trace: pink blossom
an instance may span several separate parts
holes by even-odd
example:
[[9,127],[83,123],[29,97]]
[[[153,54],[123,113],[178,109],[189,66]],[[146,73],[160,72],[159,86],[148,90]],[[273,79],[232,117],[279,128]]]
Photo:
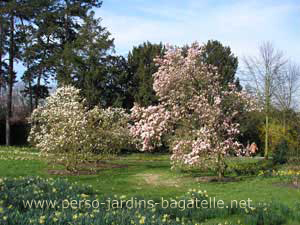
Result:
[[132,110],[131,119],[135,122],[130,128],[131,133],[143,151],[153,151],[162,144],[163,137],[169,136],[168,144],[172,152],[171,159],[174,165],[179,164],[194,166],[194,165],[208,167],[214,162],[220,162],[231,150],[238,154],[240,150],[240,144],[235,140],[239,132],[239,124],[234,121],[239,114],[241,108],[248,111],[257,109],[255,103],[250,96],[243,92],[238,92],[234,83],[228,83],[228,89],[224,90],[219,82],[220,78],[216,67],[204,63],[200,61],[201,57],[202,48],[198,43],[194,43],[188,50],[186,56],[183,56],[183,49],[175,47],[170,47],[163,57],[155,60],[160,69],[153,75],[154,79],[153,87],[159,99],[159,105],[145,108],[135,105]]

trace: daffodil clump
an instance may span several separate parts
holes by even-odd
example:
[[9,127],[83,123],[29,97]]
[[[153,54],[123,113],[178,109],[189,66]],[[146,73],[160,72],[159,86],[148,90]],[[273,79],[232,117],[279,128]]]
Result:
[[261,176],[271,175],[272,176],[286,177],[295,176],[300,176],[300,171],[298,170],[273,170],[271,171],[260,171],[258,175]]
[[[160,204],[155,204],[151,207],[132,207],[126,206],[125,202],[133,198],[132,196],[120,195],[112,195],[110,196],[94,191],[91,186],[83,186],[60,179],[46,179],[38,177],[21,178],[0,178],[0,224],[34,224],[63,225],[67,224],[94,225],[186,225],[214,224],[229,225],[244,224],[248,225],[265,224],[285,224],[289,218],[295,221],[300,221],[299,207],[292,209],[276,203],[267,203],[253,205],[252,207],[240,208],[212,208],[180,207],[181,202],[208,201],[210,197],[205,190],[189,189],[185,195],[165,200],[174,203],[171,207],[164,207]],[[223,222],[209,223],[210,220],[219,220]],[[135,201],[141,201],[146,199],[135,197]],[[79,202],[90,202],[80,206]],[[154,203],[162,203],[157,198]],[[111,205],[101,204],[110,201]],[[31,203],[33,199],[37,203]],[[73,205],[72,201],[78,202]],[[40,203],[44,201],[43,207]],[[174,201],[178,203],[177,208]],[[48,203],[52,200],[52,205]],[[96,196],[100,193],[101,197]],[[93,204],[96,202],[100,204]]]
[[23,151],[19,149],[13,149],[8,148],[8,149],[0,151],[0,160],[33,160],[38,158],[38,152],[35,152]]

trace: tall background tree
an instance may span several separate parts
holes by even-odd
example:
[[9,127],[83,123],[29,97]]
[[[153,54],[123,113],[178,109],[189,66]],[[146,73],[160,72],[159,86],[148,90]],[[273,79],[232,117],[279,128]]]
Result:
[[[49,92],[47,85],[49,77],[52,71],[53,57],[53,44],[51,44],[51,30],[49,30],[49,27],[46,14],[51,2],[46,1],[44,5],[40,5],[40,13],[33,18],[30,24],[25,24],[21,19],[23,32],[22,41],[22,55],[21,55],[23,64],[26,69],[21,79],[22,79],[26,86],[24,92],[25,95],[29,97],[30,112],[31,111],[38,106],[40,99],[47,97]],[[42,85],[42,79],[45,82]]]
[[107,57],[105,69],[106,85],[103,93],[102,100],[103,98],[104,107],[108,107],[110,106],[117,107],[121,107],[126,109],[130,109],[133,104],[133,97],[130,91],[132,87],[133,83],[129,72],[127,60],[122,56],[118,56],[112,55]]
[[6,104],[6,127],[5,131],[6,135],[6,145],[11,145],[11,130],[12,108],[12,102],[13,86],[15,82],[16,74],[14,70],[14,64],[16,60],[20,58],[20,47],[19,49],[20,42],[20,38],[22,31],[19,27],[21,18],[29,22],[34,15],[35,10],[38,10],[36,6],[37,1],[6,0],[8,1],[2,1],[1,14],[1,18],[7,18],[8,28],[7,30],[8,34],[8,70],[6,82],[7,89]]
[[153,44],[148,41],[142,44],[137,47],[135,47],[129,52],[128,57],[128,63],[129,75],[132,79],[131,93],[135,102],[136,102],[142,106],[147,106],[157,104],[158,100],[152,87],[153,85],[153,78],[152,76],[159,68],[155,65],[154,58],[162,56],[165,51],[165,47],[161,44],[163,43],[157,44]]
[[[220,41],[216,40],[209,40],[202,46],[203,50],[199,58],[204,63],[212,65],[216,67],[217,67],[217,71],[220,75],[219,80],[221,84],[224,88],[227,88],[229,82],[231,83],[235,83],[239,91],[243,87],[240,85],[239,78],[235,76],[238,68],[238,57],[234,55],[229,46],[224,46]],[[187,50],[191,47],[187,45],[183,47],[183,54],[187,56]]]
[[[14,63],[18,60],[22,60],[26,68],[23,79],[28,85],[27,86],[31,106],[31,110],[38,105],[39,99],[46,96],[48,90],[46,86],[49,74],[55,74],[55,79],[58,79],[63,83],[71,80],[72,72],[71,74],[69,59],[66,55],[68,48],[78,36],[82,21],[88,17],[88,12],[94,7],[100,7],[103,2],[95,0],[46,0],[42,1],[34,0],[8,0],[6,1],[1,1],[1,70],[1,78],[4,77],[2,72],[5,68],[4,59],[8,58],[8,65],[6,83],[6,91],[7,95],[6,100],[6,144],[11,145],[10,134],[11,119],[13,115],[12,108],[12,100],[13,86],[16,80],[16,74],[14,70]],[[3,29],[7,29],[4,35]],[[42,84],[41,80],[44,80],[44,84]],[[7,56],[5,51],[7,48]]]
[[8,49],[8,24],[9,26],[7,14],[4,13],[3,8],[5,6],[5,2],[1,1],[0,4],[0,55],[0,121],[2,121],[5,117],[5,108],[6,110],[5,103],[6,84],[8,72],[8,66],[7,61],[5,56],[6,56]]
[[82,23],[88,16],[89,11],[96,8],[100,8],[103,2],[99,0],[56,0],[51,8],[51,15],[53,23],[54,28],[52,33],[56,38],[57,48],[55,48],[55,52],[56,56],[55,65],[56,78],[59,85],[64,84],[68,84],[72,82],[72,78],[73,68],[69,58],[72,46],[78,37],[79,31],[82,27]]
[[238,59],[232,52],[230,47],[222,45],[222,43],[216,40],[209,40],[204,46],[204,50],[201,56],[203,61],[203,62],[216,66],[220,75],[220,81],[223,86],[226,86],[229,82],[234,83],[235,83],[240,91],[242,88],[239,82],[239,78],[236,77],[236,74],[238,66]]
[[9,24],[7,14],[2,10],[2,7],[5,7],[5,2],[3,1],[1,2],[0,3],[0,28],[0,97],[2,97],[3,92],[3,88],[4,90],[6,86],[7,72],[7,68],[8,68],[7,64],[5,60],[5,57],[7,53],[8,49],[8,26]]
[[100,24],[100,19],[95,19],[93,11],[85,17],[80,29],[78,31],[77,38],[65,48],[64,57],[68,54],[68,62],[72,69],[71,74],[71,83],[82,89],[82,93],[87,100],[89,105],[91,106],[99,104],[106,107],[108,99],[105,96],[108,90],[108,86],[112,79],[107,75],[107,66],[110,60],[114,60],[110,56],[114,51],[113,39],[110,37],[110,33]]

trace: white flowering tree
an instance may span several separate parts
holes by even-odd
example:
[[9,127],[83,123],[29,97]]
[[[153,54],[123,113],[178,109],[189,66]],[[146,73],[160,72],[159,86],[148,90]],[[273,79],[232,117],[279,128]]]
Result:
[[219,81],[219,75],[216,68],[210,65],[205,64],[200,60],[202,48],[195,42],[188,50],[185,57],[181,48],[169,48],[163,58],[157,58],[156,61],[159,66],[158,72],[154,73],[154,82],[153,87],[160,101],[158,105],[145,108],[135,105],[132,110],[132,119],[136,122],[130,128],[131,133],[138,142],[140,148],[144,151],[151,151],[155,150],[157,146],[161,145],[162,137],[166,135],[170,136],[168,143],[172,152],[171,158],[173,166],[180,165],[207,167],[214,167],[218,172],[219,177],[223,177],[225,170],[225,156],[230,152],[234,152],[239,155],[241,146],[235,139],[239,132],[239,125],[236,121],[236,118],[240,112],[255,109],[255,104],[247,94],[243,92],[238,92],[234,84],[228,84],[228,88],[223,88]]
[[89,110],[85,107],[85,99],[80,97],[80,90],[70,86],[66,86],[57,89],[55,93],[46,99],[46,104],[35,109],[32,114],[30,119],[31,125],[31,129],[29,137],[29,142],[39,148],[43,157],[53,158],[57,161],[64,162],[68,171],[76,171],[79,163],[90,159],[93,154],[111,153],[118,150],[124,146],[127,142],[126,138],[128,133],[127,127],[128,115],[121,109],[101,109],[97,107]]

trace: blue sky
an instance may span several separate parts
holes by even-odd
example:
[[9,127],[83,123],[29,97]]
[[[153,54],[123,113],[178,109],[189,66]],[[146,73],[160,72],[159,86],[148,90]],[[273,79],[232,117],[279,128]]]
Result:
[[205,42],[210,39],[215,39],[220,41],[224,44],[230,46],[235,54],[239,56],[250,55],[255,55],[257,48],[262,42],[267,40],[273,42],[276,48],[283,50],[286,55],[296,61],[300,62],[300,0],[272,0],[192,0],[154,0],[150,1],[136,0],[104,0],[102,8],[96,10],[96,15],[102,18],[102,24],[108,28],[115,40],[117,53],[125,55],[133,47],[147,40],[154,42],[160,42],[179,45],[190,43],[194,41]]
[[[95,10],[96,16],[102,18],[102,25],[106,27],[111,33],[115,40],[116,53],[126,56],[133,46],[136,46],[148,40],[155,43],[162,42],[181,46],[196,41],[203,43],[210,39],[215,39],[220,41],[225,45],[230,46],[235,55],[240,57],[256,54],[258,46],[264,41],[272,41],[275,47],[283,51],[287,57],[300,64],[300,0],[199,0],[153,0],[149,1],[143,0],[104,0],[102,8]],[[21,67],[17,67],[19,73],[23,72]]]

